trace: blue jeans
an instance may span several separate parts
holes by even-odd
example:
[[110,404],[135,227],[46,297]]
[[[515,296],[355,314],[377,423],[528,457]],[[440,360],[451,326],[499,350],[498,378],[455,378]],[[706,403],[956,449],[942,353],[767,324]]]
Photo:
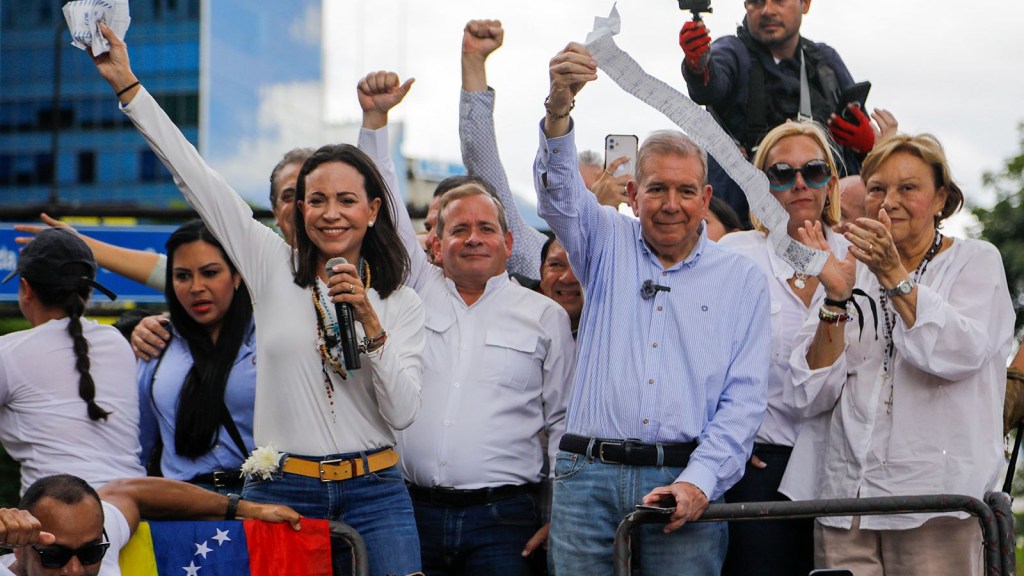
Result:
[[[645,467],[602,463],[586,456],[560,451],[556,457],[550,547],[556,575],[612,576],[613,572],[613,542],[617,526],[653,488],[672,484],[684,468],[677,467]],[[728,536],[726,524],[722,522],[706,523],[685,523],[680,529],[667,535],[662,532],[663,525],[641,525],[633,531],[631,540],[634,560],[638,560],[644,575],[682,574],[688,576],[719,576],[726,552]]]
[[417,526],[420,533],[424,573],[428,576],[486,575],[491,576],[527,576],[531,573],[528,563],[520,554],[527,542],[543,524],[538,511],[537,498],[531,494],[523,494],[505,500],[476,506],[460,507],[439,506],[417,502],[414,506]]
[[[404,576],[421,570],[420,547],[410,498],[402,476],[397,467],[391,467],[384,470],[344,481],[322,482],[317,478],[284,473],[279,470],[268,480],[246,479],[242,495],[244,499],[256,502],[282,504],[290,506],[305,517],[341,521],[351,526],[363,537],[368,550],[371,576]],[[333,545],[332,554],[335,574],[352,574],[352,562],[347,547]],[[301,457],[309,460],[346,459],[359,455],[341,454],[313,457]]]

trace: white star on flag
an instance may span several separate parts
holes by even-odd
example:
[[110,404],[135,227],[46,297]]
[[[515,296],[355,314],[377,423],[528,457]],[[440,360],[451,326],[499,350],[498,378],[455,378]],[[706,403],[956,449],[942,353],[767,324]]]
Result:
[[186,576],[198,576],[198,572],[201,567],[195,565],[194,561],[192,561],[189,566],[182,567],[186,572]]
[[194,555],[202,555],[203,559],[206,559],[207,553],[212,552],[212,549],[207,546],[207,541],[203,541],[205,542],[195,544],[197,549]]
[[228,536],[229,532],[228,530],[222,530],[216,527],[216,535],[212,539],[218,542],[219,546],[223,545],[225,541],[232,541]]

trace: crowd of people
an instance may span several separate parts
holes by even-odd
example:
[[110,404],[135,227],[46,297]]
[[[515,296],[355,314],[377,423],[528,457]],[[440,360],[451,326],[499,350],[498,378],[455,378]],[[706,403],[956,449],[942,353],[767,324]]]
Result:
[[[131,69],[126,44],[101,24],[111,50],[92,59],[129,117],[200,217],[172,233],[163,256],[102,244],[45,215],[18,258],[19,304],[32,329],[0,337],[0,442],[21,463],[24,498],[18,509],[0,509],[0,542],[16,549],[0,567],[22,576],[67,566],[88,574],[117,572],[105,552],[123,547],[141,517],[245,517],[294,523],[303,517],[344,521],[365,539],[371,574],[612,574],[615,527],[639,505],[665,509],[667,523],[639,527],[631,540],[636,574],[794,575],[820,568],[848,568],[855,574],[982,574],[982,540],[978,523],[956,512],[738,523],[697,522],[709,504],[953,493],[980,497],[997,487],[1005,463],[1001,412],[1015,317],[999,253],[986,242],[946,236],[940,225],[965,202],[940,143],[932,135],[901,135],[892,113],[851,105],[848,119],[836,114],[840,92],[854,81],[836,51],[798,34],[810,0],[746,0],[747,16],[735,35],[712,41],[702,21],[687,22],[680,33],[683,78],[694,101],[707,106],[760,172],[787,216],[785,236],[828,255],[819,274],[809,273],[776,251],[773,232],[749,209],[745,194],[692,138],[677,130],[658,131],[642,141],[633,174],[577,148],[572,110],[598,68],[586,45],[571,43],[552,58],[534,171],[539,213],[552,233],[532,229],[516,210],[494,127],[495,90],[487,84],[486,59],[504,43],[500,21],[470,20],[462,37],[459,131],[467,174],[439,183],[420,233],[404,207],[388,138],[388,114],[410,94],[414,82],[387,71],[367,73],[355,89],[363,114],[358,143],[289,150],[270,172],[270,200],[278,230],[269,229],[185,138]],[[169,314],[143,318],[128,337],[83,317],[99,266],[165,291]],[[351,573],[351,558],[341,548],[332,551],[335,574]]]

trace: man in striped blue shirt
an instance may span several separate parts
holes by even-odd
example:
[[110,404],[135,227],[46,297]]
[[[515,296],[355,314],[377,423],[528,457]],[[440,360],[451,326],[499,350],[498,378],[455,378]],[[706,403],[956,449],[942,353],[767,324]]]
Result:
[[571,44],[550,62],[551,83],[535,170],[539,212],[562,243],[587,296],[580,324],[576,372],[567,417],[567,427],[556,461],[550,545],[557,574],[612,574],[612,543],[617,524],[640,502],[675,507],[668,526],[644,526],[632,538],[644,574],[718,575],[726,552],[727,535],[725,523],[690,523],[741,477],[766,406],[766,384],[769,361],[769,303],[765,277],[751,261],[708,240],[703,220],[712,192],[706,181],[706,153],[679,132],[658,132],[645,141],[638,156],[636,180],[627,185],[628,200],[639,222],[600,206],[579,175],[570,111],[579,90],[596,76],[596,64],[584,46]]

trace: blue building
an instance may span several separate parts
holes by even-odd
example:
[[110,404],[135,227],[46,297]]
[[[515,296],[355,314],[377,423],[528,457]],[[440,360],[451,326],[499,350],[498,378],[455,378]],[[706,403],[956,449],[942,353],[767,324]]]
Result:
[[[305,118],[321,99],[320,0],[292,0],[288,2],[248,2],[241,0],[131,0],[131,24],[126,36],[134,72],[201,153],[256,206],[267,206],[267,179],[275,157],[300,143],[301,135],[288,134],[287,117]],[[0,218],[13,207],[54,202],[67,207],[112,206],[158,208],[185,206],[168,173],[119,109],[109,86],[99,76],[87,54],[72,46],[59,2],[33,0],[2,0],[0,7]]]

